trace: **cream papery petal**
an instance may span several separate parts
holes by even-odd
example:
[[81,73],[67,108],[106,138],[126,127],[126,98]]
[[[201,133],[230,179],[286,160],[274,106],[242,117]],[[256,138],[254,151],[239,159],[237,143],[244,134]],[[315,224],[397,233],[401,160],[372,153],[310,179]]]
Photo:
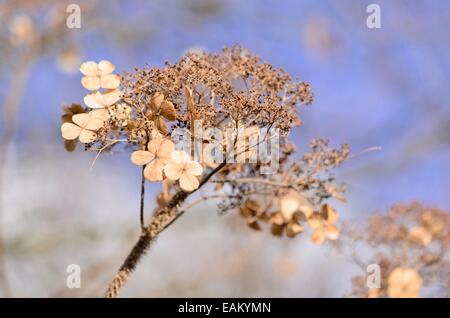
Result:
[[108,89],[115,89],[119,87],[120,83],[120,78],[118,75],[112,74],[108,74],[110,75],[101,76],[99,85],[103,88]]
[[131,156],[131,160],[133,164],[138,165],[144,165],[148,163],[152,160],[154,159],[154,154],[150,153],[149,151],[139,150],[138,151],[134,151]]
[[163,136],[158,130],[154,129],[153,129],[150,134],[151,139],[162,138]]
[[97,119],[104,121],[108,120],[110,116],[108,110],[106,109],[97,109],[93,110],[88,113],[90,117],[94,119],[94,118]]
[[171,157],[172,152],[174,151],[175,147],[174,143],[170,140],[168,139],[164,139],[160,146],[160,148],[158,151],[158,156],[163,157],[170,159]]
[[85,143],[89,143],[95,141],[97,138],[97,136],[95,132],[85,129],[83,129],[80,134],[79,138],[80,142]]
[[194,161],[190,161],[185,165],[186,173],[187,173],[194,176],[198,176],[202,174],[203,172],[203,168],[198,162]]
[[104,75],[110,74],[115,70],[115,66],[110,62],[106,60],[103,60],[99,62],[98,66],[99,74],[103,76]]
[[187,163],[190,159],[189,155],[184,151],[173,151],[171,155],[171,158],[174,163],[178,164],[182,164]]
[[87,125],[86,124],[85,129],[91,130],[95,130],[94,131],[99,129],[104,126],[104,121],[100,119],[96,118],[91,118]]
[[98,64],[92,61],[88,61],[81,64],[80,68],[80,72],[84,75],[89,76],[97,76],[99,75]]
[[102,94],[101,93],[103,100],[105,106],[109,106],[115,103],[119,100],[120,100],[121,92],[120,90],[116,89],[112,90],[110,90]]
[[86,76],[81,79],[81,83],[83,87],[89,90],[98,90],[100,87],[100,78],[97,76]]
[[188,191],[189,192],[194,190],[198,188],[199,186],[199,182],[197,178],[197,177],[194,176],[187,173],[183,173],[180,178],[179,180],[180,186],[184,191]]
[[86,113],[79,113],[81,114],[76,114],[72,116],[72,120],[74,123],[82,128],[85,128],[89,123],[91,119],[91,117]]
[[97,92],[86,95],[84,98],[84,103],[89,107],[93,109],[103,108],[106,106],[103,100],[102,95],[100,92]]
[[62,137],[67,140],[75,140],[80,135],[82,128],[74,124],[70,123],[64,123],[61,127],[61,129]]
[[181,176],[182,172],[181,165],[171,162],[167,164],[166,164],[164,168],[164,172],[167,178],[171,180],[178,180]]
[[157,160],[155,160],[148,165],[147,165],[145,169],[144,170],[144,176],[147,180],[152,181],[162,181],[163,179],[163,168],[164,166]]
[[148,151],[154,154],[157,154],[159,151],[164,141],[164,138],[157,138],[150,140],[150,141],[147,145]]

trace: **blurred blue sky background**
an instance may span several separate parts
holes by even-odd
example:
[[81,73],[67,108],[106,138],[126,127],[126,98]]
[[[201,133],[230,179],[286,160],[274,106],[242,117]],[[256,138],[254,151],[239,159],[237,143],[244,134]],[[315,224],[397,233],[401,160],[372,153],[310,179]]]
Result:
[[[236,43],[248,48],[276,66],[284,68],[293,76],[311,83],[316,97],[313,106],[302,110],[305,125],[295,132],[294,137],[303,150],[308,140],[315,136],[330,138],[333,144],[349,143],[355,153],[369,147],[380,146],[383,150],[355,158],[347,163],[340,175],[348,184],[350,207],[365,207],[366,211],[381,209],[392,203],[414,199],[446,207],[450,206],[449,186],[450,182],[450,152],[449,31],[450,4],[445,1],[376,1],[381,7],[382,29],[367,29],[366,24],[366,7],[371,1],[240,1],[236,0],[174,1],[133,1],[108,1],[108,8],[102,12],[103,1],[97,4],[94,22],[83,24],[81,29],[66,30],[78,39],[83,60],[109,59],[115,63],[119,72],[145,65],[160,65],[166,60],[176,60],[187,50],[198,47],[212,52]],[[81,101],[85,92],[81,86],[79,72],[71,75],[60,72],[54,62],[54,56],[41,59],[34,65],[21,106],[17,142],[49,131],[47,138],[58,139],[60,104]],[[2,84],[2,92],[8,87]]]

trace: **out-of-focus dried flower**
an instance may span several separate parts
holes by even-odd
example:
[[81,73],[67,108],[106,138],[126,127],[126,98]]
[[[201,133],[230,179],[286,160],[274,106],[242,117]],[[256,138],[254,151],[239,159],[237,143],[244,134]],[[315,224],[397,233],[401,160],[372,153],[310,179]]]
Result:
[[77,72],[79,63],[80,63],[80,56],[78,52],[74,49],[70,49],[64,51],[57,55],[56,64],[61,71],[68,74],[73,74]]
[[267,215],[257,202],[253,200],[247,200],[243,205],[239,207],[239,211],[241,216],[246,219],[247,223],[247,225],[251,228],[255,230],[261,230],[261,225],[260,227],[259,221],[266,221],[267,219]]
[[417,226],[409,230],[409,234],[412,240],[420,244],[427,245],[431,243],[432,239],[432,234],[425,228],[421,226]]
[[10,40],[13,45],[22,45],[31,42],[35,34],[35,27],[33,22],[29,16],[24,14],[20,14],[15,16],[11,22],[9,27],[10,33]]
[[314,212],[308,219],[308,223],[311,227],[315,229],[313,233],[311,238],[314,243],[318,244],[322,244],[326,239],[333,240],[337,240],[339,236],[339,231],[336,227],[335,224],[338,218],[338,215],[334,209],[328,204],[324,204],[321,209],[321,213]]
[[409,268],[396,268],[390,273],[388,280],[388,293],[389,297],[398,298],[415,298],[419,296],[420,290],[422,286],[422,279],[417,271],[413,269]]
[[[420,293],[425,291],[433,295],[447,295],[450,288],[450,284],[445,283],[450,274],[449,257],[448,249],[450,233],[450,214],[446,211],[428,207],[416,202],[395,205],[386,213],[371,217],[367,225],[353,229],[345,229],[344,237],[348,236],[353,241],[366,245],[366,254],[372,255],[368,263],[380,264],[381,273],[381,285],[379,291],[379,297],[419,297]],[[369,296],[365,281],[365,275],[356,277],[353,281],[353,295],[362,297]],[[353,258],[360,264],[365,262],[352,250]]]

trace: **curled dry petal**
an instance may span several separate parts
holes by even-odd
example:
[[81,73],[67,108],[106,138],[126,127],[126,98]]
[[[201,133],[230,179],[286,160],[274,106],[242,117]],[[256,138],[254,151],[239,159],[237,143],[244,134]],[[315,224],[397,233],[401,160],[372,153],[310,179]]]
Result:
[[164,95],[162,93],[158,92],[157,92],[151,97],[150,104],[150,108],[153,112],[157,112],[157,111],[160,107],[160,106],[164,99]]
[[165,118],[170,121],[174,121],[176,118],[176,112],[173,103],[172,103],[168,101],[163,101],[161,104],[160,110],[160,114]]

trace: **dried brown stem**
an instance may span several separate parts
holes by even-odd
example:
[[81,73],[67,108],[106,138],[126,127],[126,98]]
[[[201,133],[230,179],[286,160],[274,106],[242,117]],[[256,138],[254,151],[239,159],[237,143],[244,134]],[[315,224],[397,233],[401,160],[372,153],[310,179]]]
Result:
[[146,165],[143,165],[142,167],[141,180],[141,184],[140,203],[140,221],[141,231],[143,232],[145,229],[144,210],[145,192],[145,181],[144,172]]
[[177,210],[181,204],[185,201],[187,197],[191,195],[208,182],[211,177],[222,169],[226,164],[224,161],[201,180],[198,189],[188,193],[189,192],[180,191],[175,194],[165,207],[157,208],[148,226],[144,227],[138,240],[130,252],[109,286],[105,294],[105,298],[114,298],[118,296],[121,289],[125,284],[128,279],[142,257],[148,249],[153,240],[165,229],[173,223],[179,216]]

